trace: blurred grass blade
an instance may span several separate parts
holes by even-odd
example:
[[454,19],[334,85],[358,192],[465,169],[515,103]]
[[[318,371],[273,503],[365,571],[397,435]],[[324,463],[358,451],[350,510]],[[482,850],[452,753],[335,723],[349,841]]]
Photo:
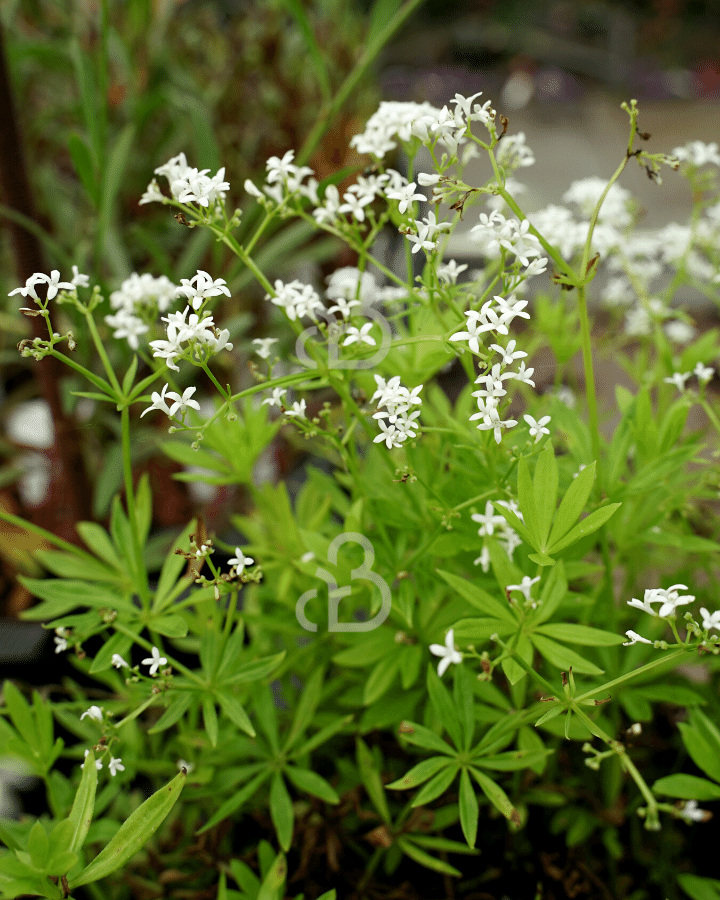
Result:
[[[329,101],[331,94],[331,86],[326,61],[322,50],[317,41],[314,31],[300,0],[281,0],[282,4],[295,21],[302,35],[312,63],[314,73],[318,81],[322,96],[322,100],[324,104]],[[397,6],[398,0],[389,0],[393,6]]]
[[77,38],[73,37],[70,41],[69,48],[69,55],[74,67],[76,79],[84,121],[90,140],[90,149],[94,157],[93,161],[98,171],[104,171],[105,152],[103,144],[103,130],[95,80],[89,58],[83,51]]
[[61,266],[64,274],[66,270],[69,273],[74,260],[40,225],[22,213],[0,202],[0,216],[17,223],[38,238],[48,252],[52,261]]
[[80,135],[73,133],[69,137],[68,147],[75,169],[84,187],[96,208],[99,206],[100,198],[92,154],[86,142]]

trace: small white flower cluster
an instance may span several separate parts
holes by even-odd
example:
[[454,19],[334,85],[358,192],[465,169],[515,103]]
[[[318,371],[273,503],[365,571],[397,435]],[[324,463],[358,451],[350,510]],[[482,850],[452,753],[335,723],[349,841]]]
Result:
[[200,364],[204,363],[212,356],[224,349],[232,350],[233,346],[228,340],[229,336],[229,329],[220,330],[214,324],[212,315],[201,318],[195,313],[188,315],[191,307],[187,306],[182,313],[175,312],[161,318],[167,325],[167,340],[150,341],[154,357],[164,358],[168,367],[179,372],[179,367],[173,363],[177,358],[194,359]]
[[707,144],[699,140],[695,140],[690,142],[683,146],[677,147],[673,150],[671,155],[693,167],[699,168],[705,165],[710,164],[720,166],[720,154],[718,143],[714,142]]
[[[487,501],[484,514],[476,513],[471,516],[472,520],[480,525],[478,532],[479,537],[495,536],[498,527],[497,537],[511,561],[515,548],[523,542],[518,535],[502,515],[495,514],[492,501]],[[483,573],[488,573],[490,565],[490,557],[488,547],[484,544],[480,556],[474,560],[474,565],[481,565]],[[511,500],[508,501],[497,501],[498,505],[503,506],[512,512],[523,522],[523,515],[515,501]]]
[[[266,183],[261,191],[249,178],[244,183],[244,190],[264,205],[268,204],[268,199],[281,207],[291,197],[307,197],[316,206],[319,202],[317,191],[318,183],[311,168],[307,166],[298,166],[293,164],[294,150],[288,150],[282,157],[272,156],[266,162],[266,169],[267,173]],[[307,184],[303,184],[304,179],[309,176]]]
[[512,171],[518,168],[534,165],[535,157],[532,150],[526,143],[526,137],[524,131],[511,135],[504,135],[496,150],[496,162],[505,169]]
[[290,409],[285,408],[284,403],[284,397],[287,393],[287,389],[283,388],[273,388],[271,396],[264,399],[261,405],[275,406],[281,409],[285,416],[301,418],[306,418],[306,399],[294,402]]
[[139,336],[148,332],[150,323],[156,320],[158,313],[166,312],[176,298],[178,288],[166,276],[154,277],[147,273],[140,275],[133,273],[121,284],[119,289],[110,294],[110,305],[117,313],[105,316],[105,321],[113,330],[113,336],[117,339],[126,338],[131,349],[137,350],[139,346]]
[[[686,585],[677,583],[668,588],[646,589],[642,601],[635,598],[627,602],[629,606],[639,609],[656,618],[666,618],[675,615],[678,607],[695,601],[695,595],[680,595],[679,591],[688,589]],[[714,629],[720,630],[720,610],[711,613],[705,608],[701,608],[700,612],[703,620],[702,627],[706,631]],[[625,632],[630,640],[622,645],[629,646],[639,642],[649,644],[655,643],[630,630]],[[657,611],[652,607],[653,602],[662,604]]]
[[663,378],[665,383],[674,384],[681,393],[685,390],[685,382],[694,374],[697,378],[701,386],[705,386],[713,377],[715,373],[714,367],[705,366],[702,362],[698,362],[692,372],[679,373],[675,371],[672,376]]
[[176,295],[185,297],[196,312],[206,299],[223,294],[230,297],[230,291],[224,278],[213,279],[205,270],[198,270],[196,275],[189,279],[181,279],[183,286],[176,288]]
[[[163,165],[155,169],[155,174],[163,176],[168,180],[172,197],[180,203],[194,203],[207,209],[218,201],[223,201],[230,186],[224,179],[225,170],[224,166],[212,177],[208,177],[209,169],[199,170],[188,165],[185,153],[182,152]],[[160,190],[154,178],[139,201],[140,205],[152,202],[162,202],[166,199]]]
[[479,246],[481,252],[488,256],[498,256],[502,249],[513,253],[521,265],[530,269],[524,274],[528,277],[544,272],[547,266],[547,259],[542,256],[543,250],[538,238],[529,232],[530,222],[527,218],[521,224],[516,218],[506,219],[502,213],[495,210],[489,214],[481,213],[479,217],[479,223],[470,230],[470,236]]
[[400,384],[400,376],[394,376],[386,381],[380,375],[374,375],[377,388],[370,401],[377,401],[378,410],[373,416],[383,432],[374,438],[374,443],[385,441],[387,448],[400,448],[405,440],[416,437],[416,420],[420,415],[419,409],[409,413],[411,406],[421,404],[423,400],[418,396],[423,386],[422,384],[410,390]]
[[324,308],[319,296],[311,285],[305,284],[296,279],[286,284],[278,278],[274,283],[275,295],[266,294],[265,299],[282,308],[290,320],[295,321],[307,316],[317,322],[316,312]]
[[427,102],[420,104],[412,102],[384,101],[367,122],[365,130],[351,139],[350,144],[360,153],[366,153],[380,159],[397,147],[396,138],[407,145],[415,138],[427,146],[434,146],[438,140],[445,146],[451,156],[455,156],[459,145],[464,142],[470,121],[478,121],[487,126],[495,120],[495,110],[490,107],[490,101],[473,104],[482,91],[468,97],[456,94],[453,102],[455,110],[451,111],[446,105],[440,110]]

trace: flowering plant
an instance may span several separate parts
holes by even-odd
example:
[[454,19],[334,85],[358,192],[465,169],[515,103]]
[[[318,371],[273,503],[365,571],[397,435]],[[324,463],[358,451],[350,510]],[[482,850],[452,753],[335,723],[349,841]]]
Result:
[[[641,819],[649,833],[710,818],[697,804],[720,798],[717,664],[720,624],[714,578],[717,477],[702,452],[720,431],[710,389],[719,345],[713,329],[693,343],[687,313],[671,305],[684,283],[718,299],[720,206],[708,165],[720,165],[717,147],[691,143],[666,155],[639,149],[638,105],[625,103],[630,133],[613,177],[572,183],[561,206],[526,214],[517,203],[516,171],[535,160],[523,136],[508,133],[508,121],[475,93],[438,109],[427,103],[383,103],[351,144],[373,164],[342,192],[333,176],[321,181],[289,151],[268,159],[266,183],[243,186],[261,212],[255,232],[242,244],[233,236],[246,211],[226,208],[233,176],[192,167],[183,152],[158,168],[140,203],[170,206],[182,227],[206,229],[233,252],[261,288],[272,320],[268,336],[230,341],[219,303],[232,294],[225,280],[203,270],[180,283],[134,274],[108,300],[75,269],[72,282],[39,273],[18,289],[47,324],[48,338],[21,342],[23,356],[55,356],[91,383],[85,397],[120,411],[125,503],[114,499],[108,531],[91,521],[77,525],[87,551],[45,534],[58,548],[38,555],[55,579],[22,579],[41,602],[25,615],[55,630],[56,650],[101,686],[90,708],[76,685],[72,703],[28,701],[7,681],[1,739],[45,781],[52,820],[3,825],[2,896],[66,897],[107,877],[115,896],[128,896],[121,873],[156,832],[177,871],[194,873],[192,835],[214,837],[201,878],[222,897],[283,897],[290,864],[300,879],[317,855],[325,855],[329,898],[348,881],[365,897],[380,865],[391,876],[405,860],[445,877],[460,877],[492,834],[544,821],[571,846],[594,840],[617,863],[625,852],[612,826]],[[234,534],[209,536],[198,517],[177,536],[158,566],[150,549],[153,502],[147,478],[133,480],[133,430],[146,415],[170,427],[162,451],[187,467],[185,481],[244,485],[253,504],[233,517]],[[292,218],[344,242],[358,258],[322,285],[298,277],[269,279],[253,254],[271,221]],[[691,223],[638,236],[630,195],[616,183],[633,158],[658,185],[664,165],[687,176],[695,198]],[[598,407],[588,296],[598,275],[613,331],[632,335],[640,351],[624,363],[638,390],[615,389],[619,421],[608,429]],[[701,775],[674,770],[648,783],[642,726],[667,707],[691,709],[678,734]],[[258,461],[279,432],[312,453],[297,487],[258,475]],[[449,239],[477,202],[483,208],[469,233],[484,264],[476,271],[445,256]],[[532,355],[549,342],[558,360],[554,389],[541,393]],[[218,373],[230,356],[255,354],[250,381],[223,384]],[[63,305],[71,305],[88,323],[83,337],[55,330]],[[402,235],[405,253],[399,268],[375,247],[389,229]],[[578,348],[584,364],[585,403],[563,384]],[[672,870],[684,890],[697,899],[719,882]],[[80,340],[94,344],[100,368],[83,367],[71,354]],[[141,804],[127,791],[141,777],[161,785]],[[691,434],[684,430],[692,406],[705,410],[708,426]],[[474,157],[488,163],[484,184],[463,180]],[[245,840],[239,824],[254,815],[264,841]],[[123,344],[131,359],[122,377],[110,356]],[[53,741],[53,716],[77,742]],[[83,763],[65,775],[53,767],[60,756]],[[601,785],[604,806],[585,801]],[[256,848],[258,872],[241,856]],[[635,851],[648,837],[633,829]],[[392,161],[402,150],[405,173]]]

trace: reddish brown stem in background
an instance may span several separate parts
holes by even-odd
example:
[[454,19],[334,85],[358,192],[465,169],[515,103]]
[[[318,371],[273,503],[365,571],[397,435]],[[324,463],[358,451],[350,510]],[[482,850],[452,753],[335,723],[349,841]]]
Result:
[[[25,511],[26,516],[56,534],[74,543],[80,542],[74,526],[77,521],[92,518],[91,509],[92,490],[85,468],[77,426],[62,410],[59,387],[63,370],[61,364],[51,356],[33,364],[39,393],[49,406],[54,424],[55,443],[47,452],[51,466],[50,488],[42,505],[30,511]],[[13,102],[4,45],[4,33],[0,26],[0,189],[6,204],[29,218],[34,219],[34,206],[24,161],[19,129]],[[18,284],[22,285],[33,273],[46,271],[41,245],[35,236],[17,223],[6,221],[5,225],[10,235],[14,252]],[[47,338],[44,321],[41,317],[31,317],[33,337]],[[66,281],[70,273],[61,273]]]

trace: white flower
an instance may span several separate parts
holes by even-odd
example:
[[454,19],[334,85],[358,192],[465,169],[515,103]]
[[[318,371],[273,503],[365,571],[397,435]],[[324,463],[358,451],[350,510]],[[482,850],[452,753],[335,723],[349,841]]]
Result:
[[242,575],[246,565],[251,565],[254,563],[254,559],[249,557],[245,557],[244,552],[241,548],[236,546],[235,551],[236,555],[228,560],[228,565],[236,567],[238,575]]
[[287,284],[278,279],[274,283],[275,295],[266,294],[264,299],[269,299],[274,304],[283,308],[288,316],[292,320],[300,319],[305,316],[315,319],[315,311],[324,308],[318,294],[311,286],[295,280]]
[[205,270],[198,270],[196,275],[189,279],[182,279],[182,286],[176,289],[176,294],[183,295],[188,299],[194,310],[199,309],[205,299],[223,294],[230,297],[230,292],[225,280],[221,278],[214,280]]
[[185,389],[182,396],[176,392],[171,392],[166,395],[175,401],[170,408],[168,413],[170,417],[174,417],[178,409],[184,417],[186,410],[191,407],[199,411],[201,406],[197,401],[190,399],[196,390],[196,387],[192,386]]
[[382,419],[377,421],[383,433],[375,437],[373,442],[377,443],[384,440],[388,449],[401,447],[403,442],[408,436],[393,424],[386,425]]
[[653,644],[653,642],[643,637],[632,630],[625,631],[626,636],[631,639],[627,642],[623,642],[623,646],[630,646],[638,642],[641,642],[647,644]]
[[480,556],[476,558],[473,562],[474,565],[481,565],[482,571],[486,574],[489,570],[491,560],[488,547],[483,546]]
[[459,275],[468,268],[467,264],[458,265],[454,259],[452,259],[447,262],[437,267],[437,275],[440,281],[446,284],[456,284],[458,275]]
[[166,200],[155,179],[153,179],[146,189],[139,201],[138,205],[143,205],[152,202],[163,202]]
[[264,338],[262,339],[253,339],[252,343],[258,346],[256,351],[255,351],[260,358],[265,359],[269,358],[271,350],[271,346],[279,340],[276,338]]
[[701,607],[700,612],[703,618],[703,627],[705,630],[714,629],[720,630],[720,610],[716,611],[710,615],[706,609]]
[[537,422],[532,416],[525,414],[523,417],[526,422],[530,427],[530,436],[535,438],[535,443],[537,443],[541,438],[543,434],[549,435],[549,430],[545,427],[551,420],[551,416],[544,416]]
[[715,369],[712,367],[705,367],[702,362],[698,362],[693,370],[693,372],[702,384],[707,384],[713,377],[715,373]]
[[451,628],[447,633],[446,638],[445,645],[431,644],[429,648],[431,653],[437,656],[442,657],[438,666],[438,674],[441,678],[451,663],[458,664],[462,662],[464,655],[455,649],[454,642],[454,629]]
[[492,501],[486,501],[485,514],[473,514],[470,518],[481,526],[478,531],[479,536],[493,536],[496,525],[503,526],[506,521],[502,515],[494,513],[494,507]]
[[281,388],[274,388],[272,392],[272,396],[264,399],[261,405],[267,404],[273,406],[282,407],[283,404],[282,399],[287,392],[287,389]]
[[60,281],[60,274],[59,270],[52,270],[50,277],[42,273],[35,273],[27,279],[24,287],[16,288],[7,295],[10,296],[19,293],[25,297],[30,296],[37,301],[40,302],[35,289],[35,285],[45,282],[48,286],[46,300],[52,300],[57,294],[59,289],[65,289],[69,291],[75,290],[75,285],[72,283]]
[[686,380],[691,377],[692,372],[682,373],[675,372],[671,377],[664,378],[664,383],[674,384],[681,393],[684,389]]
[[348,191],[343,195],[344,203],[338,207],[338,213],[349,213],[359,222],[365,222],[365,214],[364,207],[373,201],[373,197],[366,195],[359,197]]
[[712,813],[710,811],[699,809],[698,804],[696,800],[688,800],[684,805],[680,811],[680,815],[689,822],[703,822],[707,821],[712,817]]
[[502,355],[502,365],[512,365],[515,359],[520,359],[527,356],[527,353],[522,351],[515,351],[516,344],[516,340],[511,340],[505,348],[497,344],[490,345],[491,349],[495,350]]
[[376,346],[376,341],[368,333],[372,327],[373,322],[368,322],[359,329],[354,326],[347,326],[345,341],[344,339],[342,346],[347,346],[356,342],[363,342],[372,346]]
[[[102,764],[101,760],[97,759],[95,761],[95,766],[98,771],[102,769]],[[86,758],[90,752],[87,748],[84,753],[84,757]]]
[[154,391],[151,396],[152,401],[152,405],[142,412],[140,416],[141,418],[149,412],[155,409],[163,410],[168,416],[172,415],[165,398],[165,394],[169,387],[169,384],[165,384],[160,393]]
[[117,668],[129,668],[129,664],[118,654],[116,653],[112,655],[112,665]]
[[55,653],[58,654],[66,650],[68,645],[68,643],[65,637],[54,636],[53,640],[56,644]]
[[531,589],[534,584],[540,581],[540,575],[532,579],[528,576],[524,576],[520,585],[508,585],[506,588],[507,591],[511,591],[516,590],[521,592],[524,596],[527,602],[531,602]]
[[108,767],[110,770],[112,776],[116,775],[118,771],[124,771],[125,767],[122,763],[121,758],[114,758],[111,754],[111,758]]
[[291,416],[302,418],[306,417],[306,399],[302,399],[299,401],[294,402],[292,408],[285,411],[286,416]]
[[80,716],[81,720],[88,716],[92,719],[98,721],[102,721],[103,717],[103,712],[101,708],[97,706],[93,705]]
[[524,362],[521,362],[520,367],[516,375],[516,380],[524,382],[531,386],[535,387],[535,382],[531,378],[534,372],[534,367],[526,370]]
[[73,264],[72,269],[73,273],[72,284],[78,287],[89,287],[89,276],[79,273],[78,266],[74,265]]
[[391,190],[385,192],[387,199],[396,199],[400,201],[398,207],[399,213],[405,213],[409,204],[416,200],[421,200],[425,202],[426,198],[424,194],[416,192],[416,182],[410,182],[402,187]]
[[149,674],[152,676],[156,673],[161,665],[165,665],[168,661],[165,657],[161,656],[157,646],[152,646],[152,656],[142,660],[141,664],[150,666]]

